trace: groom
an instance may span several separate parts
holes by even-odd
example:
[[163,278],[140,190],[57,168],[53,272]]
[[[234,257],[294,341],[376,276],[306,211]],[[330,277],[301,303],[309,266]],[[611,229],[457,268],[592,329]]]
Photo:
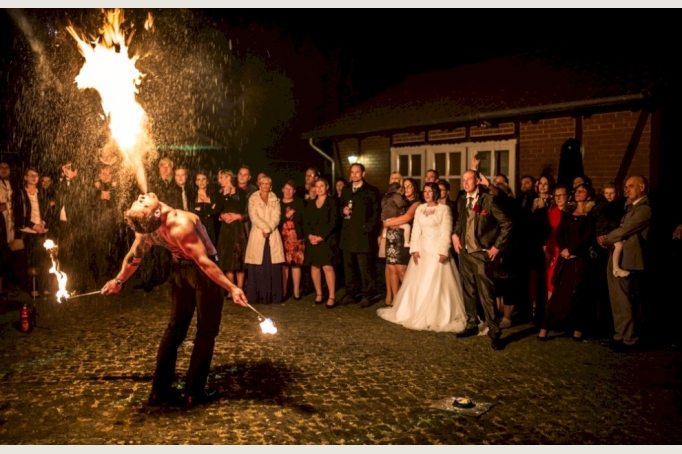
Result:
[[459,215],[453,230],[452,240],[454,248],[459,257],[460,270],[467,321],[465,329],[457,334],[457,337],[466,337],[478,335],[477,302],[481,303],[489,330],[488,334],[491,338],[491,345],[494,350],[502,350],[501,333],[498,322],[492,271],[499,260],[499,253],[507,247],[512,225],[511,220],[492,195],[482,189],[477,171],[469,170],[464,173],[462,180],[464,194],[459,198],[457,206]]

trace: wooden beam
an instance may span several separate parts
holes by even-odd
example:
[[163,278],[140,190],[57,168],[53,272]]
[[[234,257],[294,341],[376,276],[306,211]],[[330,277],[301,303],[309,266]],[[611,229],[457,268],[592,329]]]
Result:
[[641,109],[640,114],[623,157],[615,181],[617,187],[622,187],[623,184],[633,160],[636,151],[648,119],[649,113]]
[[656,108],[652,113],[651,118],[650,154],[649,161],[649,187],[656,189],[659,187],[660,179],[660,154],[661,132],[661,112],[660,108]]

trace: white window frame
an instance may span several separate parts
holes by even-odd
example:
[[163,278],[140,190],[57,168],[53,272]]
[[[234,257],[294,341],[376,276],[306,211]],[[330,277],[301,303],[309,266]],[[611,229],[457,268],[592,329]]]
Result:
[[[449,159],[449,153],[458,152],[462,155],[460,166],[462,173],[470,168],[471,158],[480,151],[492,151],[491,156],[491,169],[496,169],[495,155],[494,151],[509,150],[509,173],[507,176],[511,184],[516,181],[517,139],[504,140],[479,142],[469,142],[442,144],[424,144],[416,146],[398,147],[390,147],[390,168],[391,172],[397,171],[399,162],[399,157],[406,155],[420,155],[422,159],[422,171],[420,177],[422,182],[424,181],[426,172],[429,169],[435,168],[435,155],[439,153],[446,153],[446,160]],[[462,175],[441,175],[441,178],[450,179],[454,179],[461,178]],[[491,181],[497,175],[485,175]],[[404,178],[409,175],[403,175]]]

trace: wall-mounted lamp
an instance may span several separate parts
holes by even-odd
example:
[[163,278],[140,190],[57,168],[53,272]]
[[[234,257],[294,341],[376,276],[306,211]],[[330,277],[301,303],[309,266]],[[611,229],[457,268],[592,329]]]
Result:
[[358,162],[358,156],[354,155],[349,155],[348,158],[349,163],[352,165]]

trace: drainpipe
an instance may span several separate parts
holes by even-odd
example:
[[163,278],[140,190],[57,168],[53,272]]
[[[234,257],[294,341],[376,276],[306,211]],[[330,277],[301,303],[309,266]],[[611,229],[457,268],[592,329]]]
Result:
[[[335,191],[335,165],[334,160],[325,153],[318,147],[313,143],[313,138],[309,138],[309,145],[321,155],[331,163],[331,175],[330,190]],[[333,194],[336,192],[331,192]]]

